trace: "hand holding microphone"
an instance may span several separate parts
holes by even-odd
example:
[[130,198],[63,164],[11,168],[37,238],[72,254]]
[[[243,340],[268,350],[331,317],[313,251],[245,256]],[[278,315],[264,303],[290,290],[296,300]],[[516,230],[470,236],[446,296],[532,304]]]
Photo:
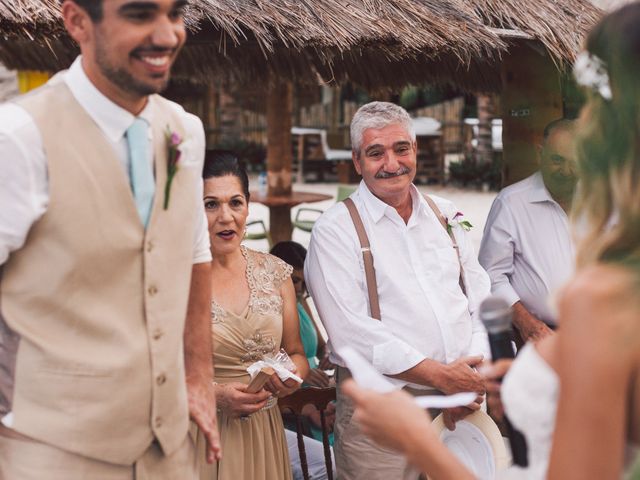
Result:
[[[512,316],[511,308],[506,301],[496,296],[490,296],[481,303],[480,308],[480,318],[487,331],[493,360],[495,362],[501,359],[513,359],[515,354],[512,342],[512,332],[511,328]],[[512,454],[514,464],[523,467],[528,466],[527,449],[526,441],[522,433],[515,429],[511,424],[505,415],[504,422],[509,438]]]

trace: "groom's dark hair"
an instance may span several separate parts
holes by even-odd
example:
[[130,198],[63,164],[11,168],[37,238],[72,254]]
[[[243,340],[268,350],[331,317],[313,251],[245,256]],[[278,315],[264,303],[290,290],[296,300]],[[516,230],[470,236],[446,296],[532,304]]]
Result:
[[[93,22],[96,23],[102,20],[103,13],[102,8],[103,0],[73,0],[75,3],[86,11]],[[61,5],[65,0],[60,0]]]

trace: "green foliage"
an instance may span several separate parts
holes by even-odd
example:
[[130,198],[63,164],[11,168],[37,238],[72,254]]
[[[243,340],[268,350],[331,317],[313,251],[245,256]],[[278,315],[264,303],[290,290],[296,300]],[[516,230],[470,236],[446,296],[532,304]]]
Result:
[[466,186],[472,186],[478,188],[486,183],[491,190],[500,190],[502,179],[501,175],[502,163],[500,157],[495,157],[490,165],[483,165],[479,164],[474,160],[466,158],[459,162],[452,162],[449,166],[449,177],[450,181]]
[[470,231],[473,226],[469,221],[465,220],[462,221],[458,224],[466,231]]
[[409,111],[438,104],[444,101],[458,97],[462,94],[457,89],[447,86],[440,85],[436,86],[431,85],[421,86],[410,85],[403,89],[398,96],[398,103],[404,108]]
[[407,110],[412,110],[418,102],[420,95],[418,88],[414,86],[408,86],[403,89],[400,95],[399,104]]

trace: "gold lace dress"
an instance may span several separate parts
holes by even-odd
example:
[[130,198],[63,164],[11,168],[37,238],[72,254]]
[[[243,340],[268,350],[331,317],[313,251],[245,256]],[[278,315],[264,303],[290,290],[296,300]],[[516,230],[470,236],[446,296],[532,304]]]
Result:
[[[227,311],[213,300],[212,305],[212,315],[214,350],[215,381],[221,384],[231,382],[249,383],[250,378],[246,370],[249,365],[261,359],[266,354],[275,353],[280,349],[283,323],[283,303],[280,294],[281,285],[291,274],[292,268],[276,257],[248,249],[242,245],[242,252],[247,262],[246,275],[250,290],[250,300],[240,316]],[[201,480],[289,480],[291,476],[290,464],[282,420],[277,405],[277,400],[273,397],[264,409],[245,419],[231,418],[223,412],[218,412],[218,421],[224,458],[216,465],[206,465],[204,453],[205,443],[203,435],[198,431],[196,442]]]

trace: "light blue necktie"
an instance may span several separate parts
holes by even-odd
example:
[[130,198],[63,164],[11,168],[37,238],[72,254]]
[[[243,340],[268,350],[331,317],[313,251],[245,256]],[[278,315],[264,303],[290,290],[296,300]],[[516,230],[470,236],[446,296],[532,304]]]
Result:
[[128,145],[130,164],[130,179],[137,209],[140,218],[146,229],[150,217],[155,191],[155,183],[152,164],[147,153],[149,148],[148,131],[149,126],[145,120],[140,118],[136,118],[131,126],[127,129],[126,134]]

